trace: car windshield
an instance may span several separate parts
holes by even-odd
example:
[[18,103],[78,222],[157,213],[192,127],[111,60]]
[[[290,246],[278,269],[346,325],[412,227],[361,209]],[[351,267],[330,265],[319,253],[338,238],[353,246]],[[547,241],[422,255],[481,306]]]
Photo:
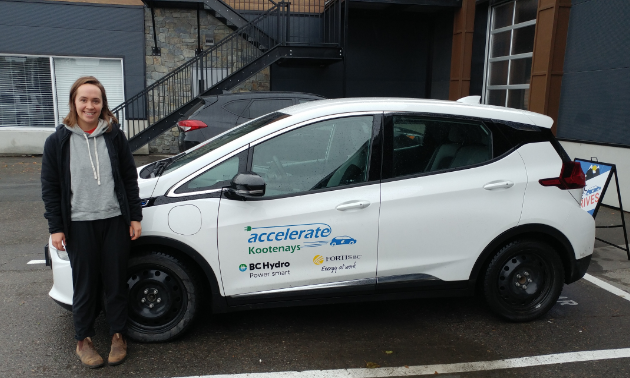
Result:
[[214,150],[253,131],[289,116],[288,114],[278,112],[274,112],[245,123],[213,139],[195,150],[182,154],[174,158],[172,162],[170,162],[162,174],[167,174],[185,165]]

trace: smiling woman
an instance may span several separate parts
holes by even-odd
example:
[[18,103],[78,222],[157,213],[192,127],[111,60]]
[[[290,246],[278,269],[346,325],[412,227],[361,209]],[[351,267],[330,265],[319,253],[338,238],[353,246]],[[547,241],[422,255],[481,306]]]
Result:
[[91,337],[95,335],[94,322],[99,313],[98,306],[104,292],[112,345],[108,360],[109,365],[118,365],[126,359],[127,346],[124,336],[127,324],[127,270],[130,241],[138,238],[141,233],[142,212],[140,203],[136,169],[127,141],[119,127],[118,122],[109,109],[105,89],[96,77],[89,76],[78,79],[70,89],[69,104],[70,110],[62,125],[46,140],[42,162],[42,197],[45,204],[52,247],[60,251],[67,251],[72,269],[73,293],[73,315],[77,344],[76,353],[83,364],[91,368],[104,366],[104,360],[93,347]]

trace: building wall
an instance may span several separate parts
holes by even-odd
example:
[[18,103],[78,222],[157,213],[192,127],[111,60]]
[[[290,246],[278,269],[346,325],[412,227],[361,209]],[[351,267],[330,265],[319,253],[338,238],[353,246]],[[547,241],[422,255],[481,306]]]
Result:
[[[428,13],[397,11],[381,11],[351,8],[349,12],[348,45],[346,52],[346,97],[388,96],[444,99],[448,98],[453,20],[453,11]],[[343,97],[344,90],[343,86],[344,72],[343,62],[322,66],[292,66],[287,63],[272,65],[272,86],[273,91],[292,91],[313,93],[329,98]]]
[[50,55],[92,57],[106,57],[123,58],[125,85],[125,93],[128,98],[144,89],[144,47],[143,8],[139,6],[127,6],[84,3],[28,2],[9,0],[0,2],[0,53],[13,54]]
[[[628,33],[628,15],[630,15],[630,2],[626,0],[573,0],[570,15],[564,66],[557,131],[558,136],[572,158],[589,159],[594,156],[603,162],[617,164],[622,196],[627,205],[630,201],[630,128],[627,123],[630,118],[630,68],[628,64],[630,60],[630,33]],[[614,185],[611,185],[603,203],[618,206]]]
[[[124,92],[127,98],[144,89],[144,39],[143,6],[135,0],[112,0],[110,4],[104,0],[97,4],[89,2],[68,2],[24,1],[6,0],[0,2],[0,53],[11,55],[26,55],[84,57],[123,58],[125,87]],[[18,127],[7,128],[0,124],[0,153],[9,154],[27,154],[42,153],[45,139],[55,129],[46,127],[40,128]]]
[[558,137],[567,139],[624,145],[630,148],[630,129],[627,125],[630,118],[630,66],[630,37],[628,19],[630,12],[630,0],[573,0],[571,9],[565,58],[557,133]]
[[[157,32],[158,46],[161,50],[161,56],[152,56],[152,49],[154,45],[153,28],[150,9],[146,8],[144,12],[146,81],[147,86],[152,84],[194,57],[198,45],[197,34],[197,11],[193,9],[159,8],[154,9],[155,19],[155,25]],[[215,44],[234,32],[206,11],[202,10],[200,14],[201,37],[202,49],[207,50],[214,47],[205,43],[213,40]],[[152,141],[149,145],[149,152],[168,154],[178,153],[177,140],[179,132],[175,126]],[[270,70],[266,68],[230,91],[231,92],[260,91],[270,91]],[[239,54],[235,50],[233,54]]]

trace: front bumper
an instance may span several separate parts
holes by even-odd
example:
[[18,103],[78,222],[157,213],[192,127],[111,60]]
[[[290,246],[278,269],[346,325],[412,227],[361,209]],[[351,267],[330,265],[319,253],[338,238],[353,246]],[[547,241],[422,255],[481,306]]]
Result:
[[72,270],[69,261],[61,259],[58,254],[56,249],[52,245],[51,239],[49,240],[48,249],[48,257],[52,266],[53,276],[53,285],[49,293],[49,295],[52,299],[63,307],[68,309],[72,307],[73,290],[72,275]]

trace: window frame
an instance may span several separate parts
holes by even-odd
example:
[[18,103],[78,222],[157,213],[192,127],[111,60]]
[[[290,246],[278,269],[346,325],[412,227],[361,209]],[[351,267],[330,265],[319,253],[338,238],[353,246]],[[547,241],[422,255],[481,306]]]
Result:
[[[383,144],[382,151],[383,155],[382,166],[382,182],[388,182],[447,173],[469,169],[484,166],[490,164],[503,158],[514,151],[514,147],[508,149],[499,156],[495,156],[495,146],[497,142],[509,143],[491,120],[475,117],[443,114],[410,112],[388,112],[384,114]],[[490,145],[492,158],[480,163],[459,167],[426,172],[417,173],[408,175],[393,177],[393,118],[398,115],[420,117],[427,120],[440,121],[446,121],[477,122],[484,126],[490,133]]]
[[255,147],[259,144],[297,129],[311,125],[316,123],[333,119],[349,118],[359,116],[372,116],[373,120],[367,171],[368,171],[368,177],[366,181],[359,183],[328,188],[324,188],[303,192],[277,195],[266,197],[253,197],[246,199],[249,201],[258,201],[273,200],[292,197],[310,195],[326,192],[346,189],[375,184],[380,182],[381,178],[381,166],[383,150],[382,148],[383,132],[383,111],[366,111],[364,112],[357,112],[329,115],[313,119],[296,124],[270,134],[250,143],[249,145],[246,171],[252,171],[253,155]]
[[[514,90],[523,89],[528,90],[531,86],[531,78],[529,84],[509,84],[510,72],[512,65],[510,61],[527,58],[533,58],[533,45],[532,52],[512,55],[513,38],[514,30],[534,25],[537,23],[537,19],[527,21],[516,24],[514,24],[516,12],[516,4],[518,0],[511,0],[494,4],[488,7],[488,12],[486,32],[486,42],[483,77],[482,100],[482,104],[488,104],[489,97],[488,92],[491,90],[506,90],[505,104],[496,106],[501,106],[508,107],[509,95],[509,90]],[[509,55],[495,58],[490,57],[492,47],[491,44],[493,35],[510,30]],[[500,62],[508,60],[507,80],[508,84],[504,85],[488,85],[489,75],[490,63]],[[513,3],[512,21],[511,25],[492,30],[494,11],[497,7],[504,6],[509,3]]]
[[[191,196],[221,192],[224,188],[217,188],[177,193],[177,190],[204,173],[233,157],[248,150],[250,144],[246,144],[214,161],[192,174],[185,177],[172,187],[166,194],[167,197],[187,197]],[[244,168],[249,162],[249,155],[245,160],[245,164],[241,161],[239,165],[238,173],[242,173]]]

